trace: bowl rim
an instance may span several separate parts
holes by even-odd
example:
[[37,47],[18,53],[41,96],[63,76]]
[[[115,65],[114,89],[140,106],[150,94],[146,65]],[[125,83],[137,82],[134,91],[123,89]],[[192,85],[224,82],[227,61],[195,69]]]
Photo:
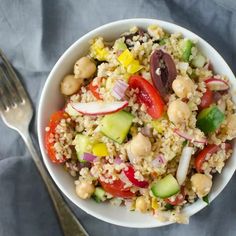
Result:
[[[46,94],[46,89],[52,78],[54,73],[58,70],[58,66],[70,53],[73,49],[87,38],[91,40],[91,36],[108,28],[118,26],[131,24],[135,26],[141,23],[151,24],[150,23],[165,25],[164,27],[169,27],[176,28],[176,33],[178,32],[190,34],[195,38],[203,42],[206,46],[210,50],[223,62],[225,67],[231,75],[230,77],[234,77],[234,75],[227,63],[214,47],[210,45],[207,41],[193,32],[181,26],[171,22],[150,18],[130,18],[128,19],[118,20],[105,24],[94,29],[85,34],[76,40],[72,45],[67,48],[57,61],[50,72],[42,89],[39,101],[37,116],[37,131],[40,150],[43,160],[45,166],[53,180],[58,187],[67,198],[78,207],[87,213],[99,219],[112,224],[121,226],[125,227],[138,228],[149,228],[165,226],[176,222],[165,222],[161,223],[157,221],[160,225],[147,223],[144,225],[140,225],[133,223],[132,224],[123,222],[123,223],[116,220],[111,219],[105,216],[94,211],[88,209],[74,200],[58,180],[54,173],[49,166],[46,161],[47,155],[44,150],[44,146],[43,129],[41,120],[42,114],[43,101]],[[210,201],[213,201],[222,191],[228,183],[232,177],[235,171],[236,167],[235,167],[231,174],[227,176],[227,181],[217,189],[216,193],[210,198]],[[195,214],[206,207],[208,205],[202,201],[200,201],[195,202],[196,206],[188,215],[189,217]]]

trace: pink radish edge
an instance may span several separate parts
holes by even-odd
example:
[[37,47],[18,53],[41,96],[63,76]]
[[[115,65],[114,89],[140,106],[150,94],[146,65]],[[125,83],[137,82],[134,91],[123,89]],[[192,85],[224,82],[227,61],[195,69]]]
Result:
[[[124,102],[118,102],[122,104],[121,106],[116,108],[117,109],[110,109],[106,111],[99,112],[98,110],[94,110],[94,112],[86,112],[84,108],[84,111],[82,108],[81,110],[76,107],[76,103],[72,102],[70,102],[71,105],[75,110],[84,115],[104,115],[109,114],[120,111],[121,110],[127,106],[128,106],[128,102],[126,101],[122,101]],[[93,107],[94,106],[96,102],[90,102],[92,103],[87,103],[88,107],[89,105],[89,104],[93,103]],[[111,105],[112,107],[112,103],[110,103]],[[99,103],[101,103],[100,101]]]
[[207,144],[207,140],[205,139],[198,140],[194,140],[194,137],[188,134],[189,133],[184,133],[184,132],[177,130],[179,129],[174,129],[174,132],[181,137],[192,142],[200,143],[205,144]]

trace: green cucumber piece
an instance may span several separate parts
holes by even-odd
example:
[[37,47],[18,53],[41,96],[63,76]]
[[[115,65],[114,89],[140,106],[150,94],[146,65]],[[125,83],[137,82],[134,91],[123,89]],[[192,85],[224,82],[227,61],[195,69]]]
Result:
[[225,117],[224,113],[221,111],[219,109],[216,105],[214,105],[204,109],[198,114],[196,126],[202,131],[206,134],[212,132],[214,132],[221,124],[224,121]]
[[127,112],[123,111],[119,111],[119,112],[107,115],[105,115],[101,122],[101,132],[109,138],[120,144],[124,141],[128,133],[132,123],[133,117],[134,119],[133,115]]
[[75,149],[77,154],[77,156],[80,162],[85,162],[87,161],[83,160],[82,155],[86,152],[90,153],[91,152],[92,144],[89,137],[81,134],[77,134],[75,137],[74,141],[75,145]]
[[191,54],[191,50],[193,46],[193,44],[191,40],[187,39],[188,40],[184,40],[182,46],[182,59],[186,62],[188,62]]
[[164,198],[168,198],[176,194],[180,191],[180,187],[177,181],[173,176],[172,174],[168,174],[168,175],[161,179],[157,181],[152,185],[151,190],[154,196],[157,197]]
[[192,60],[191,62],[193,66],[194,66],[198,68],[202,68],[206,62],[206,60],[204,56],[202,54],[198,53]]
[[102,201],[105,201],[106,199],[105,195],[105,191],[100,187],[96,187],[95,190],[94,194],[93,195],[94,200],[99,203]]

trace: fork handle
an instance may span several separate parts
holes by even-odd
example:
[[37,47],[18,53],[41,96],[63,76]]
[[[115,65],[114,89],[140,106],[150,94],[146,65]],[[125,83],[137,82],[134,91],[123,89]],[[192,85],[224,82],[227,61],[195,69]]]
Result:
[[19,132],[23,139],[30,152],[38,170],[39,171],[46,186],[50,195],[58,216],[64,235],[65,236],[89,236],[88,234],[78,220],[71,210],[68,206],[50,177],[49,176],[35,148],[29,133],[28,129],[24,129],[26,130],[19,131]]

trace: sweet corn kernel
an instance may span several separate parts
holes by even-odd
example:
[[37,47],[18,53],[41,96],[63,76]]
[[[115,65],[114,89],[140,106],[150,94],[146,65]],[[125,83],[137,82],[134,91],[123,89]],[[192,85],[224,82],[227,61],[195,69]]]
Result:
[[103,143],[96,143],[98,144],[94,144],[92,150],[93,154],[96,156],[100,157],[104,156],[108,156],[109,155],[108,152],[106,145]]

